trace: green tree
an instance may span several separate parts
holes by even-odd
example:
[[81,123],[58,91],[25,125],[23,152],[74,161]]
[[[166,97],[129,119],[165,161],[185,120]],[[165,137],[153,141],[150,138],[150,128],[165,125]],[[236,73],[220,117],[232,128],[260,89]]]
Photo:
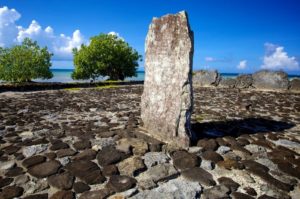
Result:
[[53,75],[50,69],[51,64],[50,60],[53,54],[48,51],[47,47],[42,48],[38,45],[36,41],[33,42],[30,38],[25,38],[21,45],[17,45],[10,48],[0,48],[0,79],[5,81],[16,82],[28,82],[35,78],[49,79],[53,77]]
[[95,80],[97,77],[104,76],[108,76],[110,80],[123,80],[128,77],[136,76],[136,72],[138,65],[138,61],[141,60],[141,55],[139,55],[137,51],[130,47],[128,43],[114,35],[106,34],[101,34],[91,38],[89,45],[81,45],[81,49],[73,49],[75,70],[72,74],[72,79],[91,79]]

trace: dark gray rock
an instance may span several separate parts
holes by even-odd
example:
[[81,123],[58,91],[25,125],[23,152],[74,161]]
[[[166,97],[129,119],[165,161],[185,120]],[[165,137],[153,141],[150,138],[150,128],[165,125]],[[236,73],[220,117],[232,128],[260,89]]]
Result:
[[214,180],[212,175],[208,172],[203,169],[198,167],[195,167],[184,171],[181,173],[183,177],[184,178],[191,181],[195,182],[199,182],[200,184],[204,184],[206,186],[212,186],[216,185],[216,182]]
[[102,190],[90,191],[85,192],[78,198],[81,199],[103,199],[108,197],[111,193],[112,192],[108,189],[100,189]]
[[56,173],[61,166],[61,164],[57,161],[52,161],[52,160],[34,166],[30,168],[29,167],[28,173],[35,177],[40,178],[42,178],[47,177]]
[[281,71],[273,71],[264,70],[256,72],[252,75],[253,79],[253,87],[257,88],[257,89],[276,90],[287,90],[289,86],[289,83],[288,76],[285,72]]
[[217,86],[219,83],[221,79],[220,75],[217,70],[198,70],[200,71],[195,71],[193,75],[193,84],[198,86],[202,86],[206,87],[211,86]]
[[90,190],[90,186],[82,182],[76,182],[75,184],[74,182],[73,188],[76,194],[77,193],[82,193]]
[[205,189],[203,192],[203,194],[201,198],[206,199],[228,199],[230,198],[228,194],[229,194],[230,190],[225,186],[223,185],[219,185],[208,189]]
[[236,83],[235,87],[238,88],[242,89],[246,88],[250,88],[252,86],[253,80],[252,75],[239,75],[236,79]]
[[218,86],[218,87],[227,88],[235,88],[236,83],[236,79],[232,78],[222,78],[219,83]]
[[66,190],[71,189],[75,178],[74,177],[74,176],[67,172],[64,173],[55,175],[53,175],[47,178],[49,184],[53,187],[63,190]]
[[10,199],[21,196],[23,193],[24,189],[22,187],[14,186],[7,186],[9,187],[5,187],[0,194],[0,198],[3,199],[1,198],[6,199]]
[[74,199],[75,197],[73,192],[71,191],[59,191],[55,193],[49,198],[52,199]]
[[172,156],[174,166],[178,169],[183,170],[187,169],[192,168],[199,165],[200,163],[198,156],[194,154],[186,152],[187,151],[177,151],[173,153]]
[[46,161],[46,157],[45,156],[37,155],[35,156],[33,156],[26,159],[22,162],[22,165],[27,168],[28,168],[37,164],[38,164],[42,163]]
[[98,152],[97,159],[99,165],[104,166],[113,164],[117,163],[126,158],[126,157],[125,153],[121,152],[117,150],[113,147],[105,147],[105,148]]
[[294,79],[290,81],[290,90],[295,91],[300,91],[300,79],[298,78],[294,78]]
[[116,175],[112,176],[111,176],[107,184],[106,183],[106,187],[110,190],[114,192],[122,192],[134,187],[136,183],[136,180],[133,178],[127,176],[123,176]]

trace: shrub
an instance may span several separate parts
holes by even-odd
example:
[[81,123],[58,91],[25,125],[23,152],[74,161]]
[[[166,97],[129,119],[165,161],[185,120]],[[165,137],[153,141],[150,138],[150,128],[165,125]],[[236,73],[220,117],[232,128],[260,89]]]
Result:
[[52,54],[48,52],[47,47],[42,48],[35,42],[34,42],[28,38],[25,38],[21,45],[17,45],[10,48],[0,48],[0,79],[5,81],[16,82],[28,82],[32,80],[37,78],[48,79],[52,78],[54,76],[50,70],[51,63],[50,61]]
[[128,77],[136,76],[136,72],[139,60],[141,60],[141,57],[136,50],[129,46],[130,45],[115,35],[103,34],[99,35],[91,38],[89,45],[81,45],[81,49],[73,49],[75,70],[72,74],[72,79],[90,79],[94,80],[101,76],[108,76],[110,80],[123,80]]

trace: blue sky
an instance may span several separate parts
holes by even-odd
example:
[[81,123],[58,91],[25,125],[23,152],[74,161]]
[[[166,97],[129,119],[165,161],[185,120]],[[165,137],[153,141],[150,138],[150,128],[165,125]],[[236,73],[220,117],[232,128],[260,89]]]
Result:
[[[194,32],[195,39],[194,70],[201,69],[217,69],[221,72],[249,73],[263,68],[276,70],[281,69],[291,74],[300,74],[300,1],[296,0],[193,0],[117,0],[111,1],[97,0],[53,0],[49,1],[31,0],[0,0],[0,45],[9,46],[19,42],[27,36],[37,40],[42,45],[47,45],[55,54],[53,61],[53,68],[61,68],[72,67],[72,61],[71,48],[79,45],[83,42],[87,42],[90,37],[97,34],[113,32],[117,33],[122,37],[141,54],[144,55],[144,42],[152,17],[158,17],[170,13],[175,13],[185,9],[189,15],[191,27]],[[140,69],[143,70],[143,62],[140,62]]]

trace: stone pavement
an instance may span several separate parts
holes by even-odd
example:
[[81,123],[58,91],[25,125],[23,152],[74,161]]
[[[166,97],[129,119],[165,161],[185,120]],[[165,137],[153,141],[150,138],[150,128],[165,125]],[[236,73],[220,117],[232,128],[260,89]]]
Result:
[[182,149],[170,147],[159,141],[141,134],[139,128],[142,124],[140,117],[140,102],[143,86],[120,86],[116,88],[103,89],[99,88],[90,89],[25,92],[6,92],[0,94],[0,198],[90,198],[210,198],[299,198],[300,190],[300,94],[285,92],[263,92],[247,90],[212,88],[194,88],[195,107],[192,116],[192,129],[198,137],[190,148]]

